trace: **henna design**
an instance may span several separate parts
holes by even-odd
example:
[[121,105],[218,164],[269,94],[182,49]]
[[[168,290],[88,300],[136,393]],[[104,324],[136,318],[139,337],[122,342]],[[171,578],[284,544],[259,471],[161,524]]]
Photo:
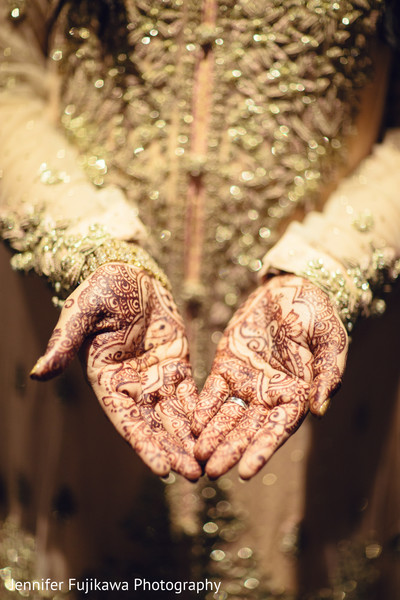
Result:
[[[66,302],[45,354],[38,362],[33,371],[33,378],[47,379],[62,371],[72,360],[81,347],[87,377],[106,413],[118,431],[156,474],[165,476],[171,468],[191,479],[198,479],[202,470],[193,456],[194,440],[186,410],[197,398],[197,391],[191,374],[187,341],[182,320],[170,294],[161,284],[145,272],[123,263],[111,263],[102,266],[82,284],[75,291]],[[186,405],[183,397],[186,391],[189,397]]]
[[[196,455],[199,460],[205,461],[211,456],[214,451],[225,439],[230,432],[240,420],[244,413],[245,409],[237,404],[229,402],[230,403],[223,403],[220,409],[212,420],[212,428],[206,428],[202,434],[200,439],[196,445]],[[208,473],[212,478],[212,465],[208,464],[207,469]]]
[[[307,280],[293,275],[273,277],[254,292],[229,323],[218,347],[211,374],[204,387],[193,417],[192,429],[200,437],[195,446],[195,456],[200,460],[207,461],[206,471],[212,478],[221,475],[239,461],[239,472],[244,479],[253,476],[300,425],[309,408],[316,414],[322,414],[324,404],[339,386],[344,369],[348,344],[346,332],[327,295]],[[228,408],[224,401],[230,395],[238,396],[249,404],[249,409],[241,414]]]

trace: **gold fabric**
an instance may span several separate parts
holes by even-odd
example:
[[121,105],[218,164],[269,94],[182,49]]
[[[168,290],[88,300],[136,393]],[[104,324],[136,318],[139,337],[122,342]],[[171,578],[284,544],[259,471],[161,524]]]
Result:
[[150,250],[169,276],[178,299],[184,297],[193,314],[193,336],[200,345],[193,349],[198,377],[204,376],[208,362],[203,360],[205,329],[216,342],[234,308],[254,284],[265,251],[277,240],[280,223],[288,218],[298,204],[314,207],[320,191],[334,175],[336,165],[345,159],[342,139],[351,132],[355,91],[367,81],[369,67],[368,38],[374,31],[382,2],[269,1],[213,2],[196,3],[171,0],[159,6],[146,1],[115,3],[116,33],[107,39],[99,24],[101,5],[65,3],[57,22],[50,55],[62,74],[60,119],[68,134],[80,147],[87,172],[97,187],[110,182],[123,188],[131,201],[139,207],[139,216],[151,232]]
[[[10,0],[8,8],[11,30],[27,27],[33,14],[41,16],[30,33],[50,60],[39,59],[47,72],[58,71],[59,88],[46,81],[57,126],[79,150],[79,162],[106,203],[110,184],[122,189],[134,214],[146,224],[149,236],[137,235],[164,268],[187,318],[197,379],[201,380],[207,372],[213,350],[231,313],[256,281],[264,254],[277,239],[294,210],[315,207],[325,186],[335,178],[337,167],[346,161],[345,138],[353,132],[357,93],[370,75],[370,42],[384,4],[378,0],[316,0],[166,1],[58,2]],[[309,421],[251,484],[240,483],[233,472],[215,485],[207,482],[196,489],[179,481],[167,486],[173,529],[164,540],[162,527],[153,527],[161,502],[151,512],[148,497],[160,499],[161,493],[145,495],[152,480],[134,458],[128,456],[94,413],[79,375],[75,387],[68,387],[68,377],[46,393],[48,411],[36,424],[36,434],[44,439],[51,422],[49,447],[36,448],[29,417],[35,415],[43,393],[31,382],[7,379],[5,396],[13,398],[4,421],[20,433],[13,438],[18,454],[5,458],[11,513],[17,513],[21,529],[34,530],[38,513],[39,572],[58,574],[101,568],[108,562],[101,551],[103,530],[109,556],[128,557],[150,570],[169,554],[154,555],[163,544],[189,544],[196,574],[208,569],[225,584],[222,599],[291,597],[300,589],[326,598],[349,597],[365,600],[371,562],[382,554],[383,539],[391,543],[388,562],[396,560],[396,525],[386,523],[381,509],[366,510],[379,496],[374,460],[386,443],[380,437],[370,449],[374,418],[365,425],[362,400],[369,390],[365,384],[352,398],[351,411],[335,415],[314,438],[314,452],[308,460]],[[26,213],[39,205],[68,217],[70,230],[87,199],[86,223],[100,222],[99,202],[83,184],[67,205],[74,167],[52,169],[50,159],[43,154],[43,169],[37,174],[40,185],[29,195],[31,182],[22,177],[23,199],[6,193],[4,223],[13,205],[24,209],[18,223],[23,241]],[[5,374],[26,372],[42,350],[35,334],[38,321],[42,347],[46,329],[38,319],[47,295],[10,274],[17,306],[1,295],[2,314],[13,313],[6,339],[13,352],[0,363]],[[23,47],[4,46],[1,80],[8,93],[19,86],[19,69],[10,67],[13,53],[28,59]],[[346,418],[351,422],[345,431],[348,442],[361,427],[351,468],[342,470],[349,456],[334,453]],[[16,492],[17,473],[29,473],[33,501],[26,501]],[[384,378],[386,396],[397,390],[396,371]],[[139,563],[143,532],[150,540],[147,558]],[[375,598],[393,600],[393,576],[384,594]],[[66,488],[77,502],[57,502]],[[358,477],[361,467],[373,474],[373,481]],[[388,446],[394,436],[385,420],[381,432],[388,432]],[[383,473],[385,489],[392,492],[389,474]],[[32,307],[26,298],[44,299]],[[341,539],[352,539],[355,545],[340,544]],[[41,470],[43,456],[51,463]],[[385,353],[396,356],[395,346]],[[37,135],[38,155],[43,150]],[[23,397],[30,411],[24,413]],[[49,404],[57,398],[65,404]],[[397,414],[389,405],[387,414]]]

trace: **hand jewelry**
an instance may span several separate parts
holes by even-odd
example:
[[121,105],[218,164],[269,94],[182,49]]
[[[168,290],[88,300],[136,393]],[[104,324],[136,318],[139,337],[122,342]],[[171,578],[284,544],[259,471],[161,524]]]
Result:
[[229,396],[225,401],[226,402],[232,402],[246,409],[248,408],[248,406],[246,402],[242,399],[238,397],[233,396]]

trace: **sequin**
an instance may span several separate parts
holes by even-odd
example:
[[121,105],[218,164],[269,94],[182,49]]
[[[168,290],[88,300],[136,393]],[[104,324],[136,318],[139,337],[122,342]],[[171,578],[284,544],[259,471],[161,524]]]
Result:
[[[94,184],[99,187],[111,183],[120,186],[139,209],[139,215],[153,234],[151,251],[168,272],[177,298],[181,297],[185,278],[185,246],[191,221],[187,212],[188,187],[194,182],[205,190],[200,282],[206,290],[194,326],[200,346],[192,349],[193,359],[208,353],[202,352],[199,331],[220,329],[254,283],[262,255],[276,242],[279,223],[288,219],[296,207],[307,199],[308,207],[318,200],[321,183],[329,181],[334,165],[345,159],[342,141],[351,131],[353,95],[367,80],[369,72],[368,42],[375,29],[375,18],[382,5],[380,0],[330,2],[297,0],[257,2],[217,3],[214,21],[205,23],[201,4],[192,0],[155,4],[149,0],[126,0],[118,16],[118,27],[111,46],[104,48],[96,22],[97,2],[92,13],[68,0],[55,26],[54,45],[50,53],[61,73],[61,124],[80,150],[81,162]],[[190,153],[197,128],[193,94],[199,59],[205,53],[212,60],[212,79],[209,91],[210,117],[204,143],[206,154],[199,160]],[[211,323],[211,315],[221,314],[220,321]],[[9,5],[16,9],[24,4],[16,1]],[[225,314],[217,308],[225,302]],[[205,285],[211,281],[219,285]]]
[[218,530],[218,526],[216,523],[212,522],[208,522],[203,525],[203,531],[206,533],[211,534],[215,534]]
[[375,559],[379,557],[382,552],[382,547],[380,544],[376,543],[371,543],[366,546],[365,551],[365,555],[367,559]]
[[244,548],[239,549],[237,553],[240,559],[250,559],[253,554],[253,552],[251,548],[247,547],[242,547]]
[[257,588],[259,584],[260,583],[258,579],[252,577],[245,580],[244,585],[245,588],[248,589],[252,590]]
[[277,480],[277,476],[273,473],[269,473],[265,475],[264,474],[262,481],[263,484],[267,486],[270,486],[275,484]]
[[224,551],[220,550],[213,550],[210,555],[211,558],[216,561],[220,561],[224,559],[225,557],[226,556]]

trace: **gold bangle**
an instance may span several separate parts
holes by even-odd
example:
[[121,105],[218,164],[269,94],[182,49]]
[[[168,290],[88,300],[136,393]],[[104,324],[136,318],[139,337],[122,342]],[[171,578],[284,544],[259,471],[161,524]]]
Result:
[[171,289],[169,281],[166,275],[153,258],[142,248],[136,244],[110,238],[101,245],[96,248],[91,254],[87,255],[85,263],[81,271],[79,282],[80,283],[96,270],[99,267],[107,263],[114,262],[122,262],[146,271],[161,283],[166,289]]
[[95,224],[89,227],[85,236],[66,235],[67,224],[51,222],[45,219],[42,212],[36,212],[25,220],[22,228],[14,216],[0,217],[0,234],[16,252],[10,261],[14,269],[27,272],[33,270],[40,275],[45,276],[56,292],[55,304],[59,304],[81,283],[101,265],[111,262],[123,262],[144,270],[160,282],[166,289],[171,289],[167,276],[152,257],[142,248],[136,244],[112,238],[103,227]]
[[400,274],[400,260],[391,260],[386,257],[384,249],[376,248],[373,252],[369,268],[364,270],[348,261],[344,264],[343,271],[339,269],[334,271],[328,269],[325,265],[323,259],[309,261],[306,268],[297,274],[307,279],[316,285],[326,293],[334,305],[349,334],[353,329],[354,325],[359,316],[382,315],[386,307],[385,301],[377,296],[385,284],[393,283]]

